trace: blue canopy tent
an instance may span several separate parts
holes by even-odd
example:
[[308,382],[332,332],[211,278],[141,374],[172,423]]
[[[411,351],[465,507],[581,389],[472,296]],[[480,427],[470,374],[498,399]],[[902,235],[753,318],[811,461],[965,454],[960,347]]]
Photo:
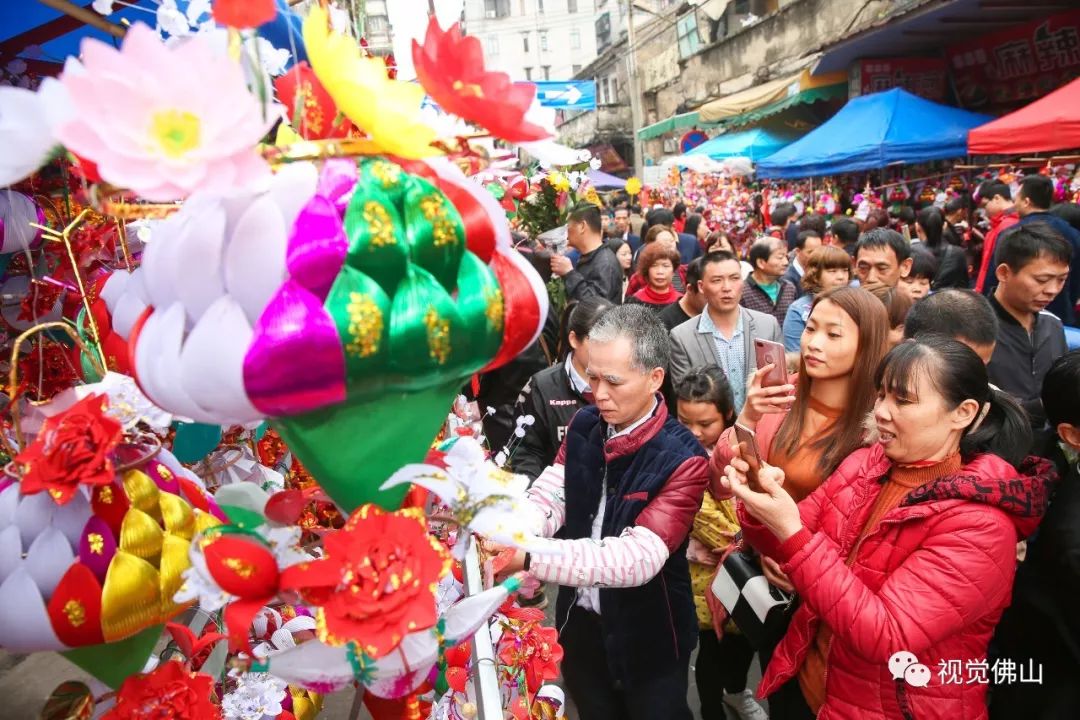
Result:
[[795,140],[796,135],[782,135],[760,127],[748,130],[720,135],[711,139],[687,152],[684,156],[704,155],[714,160],[719,160],[732,157],[745,157],[756,162],[775,153]]
[[758,163],[757,172],[761,178],[794,178],[835,174],[883,168],[889,165],[962,157],[967,155],[967,131],[989,121],[991,117],[931,102],[899,88],[852,99],[832,118],[803,137]]
[[597,170],[590,169],[586,174],[591,184],[596,188],[601,188],[620,189],[625,188],[626,180],[610,174]]
[[[78,56],[81,40],[90,37],[118,45],[125,29],[123,23],[141,22],[155,27],[158,3],[153,0],[129,0],[130,7],[117,4],[114,12],[107,16],[101,16],[94,12],[90,0],[74,0],[75,10],[87,13],[100,27],[96,27],[35,0],[0,3],[0,67],[6,66],[14,60],[21,60],[26,63],[28,71],[36,75],[56,75],[68,56]],[[301,19],[290,8],[286,0],[277,0],[278,14],[274,20],[258,29],[259,34],[278,48],[294,50],[301,60],[305,58],[301,33]],[[189,0],[178,0],[177,7],[182,13],[187,10]]]

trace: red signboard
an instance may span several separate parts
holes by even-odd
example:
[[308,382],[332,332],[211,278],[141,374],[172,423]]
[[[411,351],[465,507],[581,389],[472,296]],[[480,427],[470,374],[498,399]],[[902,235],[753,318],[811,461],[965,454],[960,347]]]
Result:
[[1048,93],[1080,75],[1080,10],[1071,10],[949,47],[947,57],[961,105],[971,109],[999,112],[1016,108]]
[[924,98],[938,102],[945,100],[946,84],[946,64],[942,58],[894,58],[864,59],[859,62],[859,94],[864,95],[899,87]]

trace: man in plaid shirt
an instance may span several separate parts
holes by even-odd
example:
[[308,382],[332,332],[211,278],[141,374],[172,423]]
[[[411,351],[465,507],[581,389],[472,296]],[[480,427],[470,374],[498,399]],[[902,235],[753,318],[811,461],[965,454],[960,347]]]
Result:
[[762,237],[751,246],[748,259],[753,269],[744,286],[741,303],[746,308],[774,316],[779,324],[783,324],[788,308],[797,297],[798,293],[797,288],[789,281],[783,278],[789,264],[786,245],[783,241],[770,237]]

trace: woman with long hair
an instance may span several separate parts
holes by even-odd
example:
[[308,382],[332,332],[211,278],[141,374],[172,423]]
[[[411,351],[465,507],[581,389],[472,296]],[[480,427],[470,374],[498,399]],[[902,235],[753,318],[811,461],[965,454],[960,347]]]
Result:
[[619,261],[623,274],[622,298],[625,302],[626,296],[626,292],[631,275],[632,277],[633,257],[633,252],[629,243],[621,238],[615,238],[607,241],[609,246],[614,253]]
[[706,240],[710,234],[708,225],[703,215],[699,214],[692,214],[688,216],[684,230],[685,234],[693,235],[697,240],[704,251]]
[[[926,207],[916,215],[916,232],[924,250],[930,251],[937,260],[938,268],[933,284],[933,289],[956,288],[966,289],[970,287],[966,256],[961,248],[946,241],[944,237],[945,220],[941,210],[935,207]],[[912,248],[915,253],[921,250],[916,242]]]
[[[745,686],[755,650],[730,621],[723,628],[715,629],[714,620],[706,599],[719,558],[735,537],[739,529],[732,500],[718,501],[706,490],[701,508],[694,519],[688,543],[687,556],[699,625],[698,654],[694,670],[701,707],[701,720],[727,720],[725,706],[735,713],[739,720],[767,720],[768,716],[754,700],[752,691]],[[722,371],[718,366],[692,370],[675,387],[677,417],[708,451],[712,449],[723,431],[735,422],[733,393]]]
[[[768,364],[753,374],[738,423],[755,431],[763,460],[787,472],[784,488],[796,503],[802,501],[852,453],[864,443],[864,419],[874,404],[874,373],[887,348],[888,322],[885,308],[877,298],[861,289],[845,287],[818,294],[801,339],[798,375],[793,385],[762,387],[762,380],[773,367]],[[735,434],[729,429],[718,442],[712,456],[711,468],[718,499],[727,496],[715,483],[734,456]],[[771,583],[790,592],[792,587],[775,562],[764,556],[763,569]]]
[[814,298],[820,293],[850,285],[852,275],[851,258],[843,248],[826,245],[813,250],[801,282],[806,293],[795,300],[789,308],[783,323],[784,346],[789,353],[799,351],[802,336],[813,305]]
[[748,482],[749,463],[734,457],[717,484],[740,499],[738,515],[746,540],[781,563],[801,601],[763,676],[758,695],[769,698],[770,716],[779,720],[819,718],[985,720],[988,685],[963,676],[958,681],[940,670],[954,664],[969,670],[975,662],[986,668],[989,639],[1009,602],[1016,567],[1015,544],[1035,530],[1046,508],[1055,474],[1047,461],[1023,458],[1032,439],[1028,420],[1016,401],[989,385],[985,365],[970,348],[951,338],[933,335],[900,343],[883,361],[874,378],[873,443],[849,454],[829,478],[799,505],[787,491],[786,472],[768,463],[755,470],[753,490]]

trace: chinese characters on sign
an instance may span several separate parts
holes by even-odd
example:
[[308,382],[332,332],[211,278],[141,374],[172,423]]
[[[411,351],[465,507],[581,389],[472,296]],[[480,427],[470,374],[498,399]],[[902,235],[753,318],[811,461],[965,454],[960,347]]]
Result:
[[936,58],[883,58],[861,60],[858,65],[858,94],[864,95],[899,87],[924,98],[938,102],[945,101],[946,81],[946,65],[944,60]]
[[946,53],[961,104],[971,109],[1000,111],[1014,108],[1047,93],[1080,76],[1080,10],[1072,10],[950,47]]

